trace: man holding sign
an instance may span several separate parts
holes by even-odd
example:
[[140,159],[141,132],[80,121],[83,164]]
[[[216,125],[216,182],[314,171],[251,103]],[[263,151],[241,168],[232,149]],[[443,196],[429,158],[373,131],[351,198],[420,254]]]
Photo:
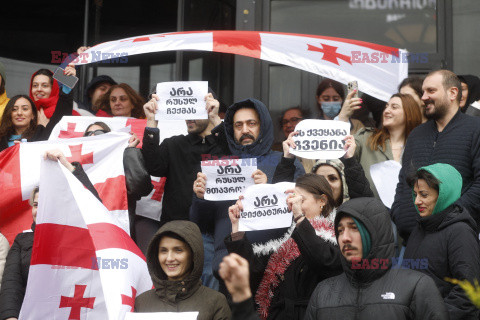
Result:
[[[282,157],[282,153],[270,150],[274,139],[272,119],[266,106],[261,102],[255,99],[248,99],[235,103],[227,109],[224,122],[211,131],[217,135],[218,143],[222,144],[222,149],[228,149],[230,154],[239,158],[239,163],[251,161],[247,159],[256,159],[257,168],[266,174],[267,181],[271,183],[275,169]],[[203,201],[207,177],[200,172],[193,186],[195,195],[190,212],[190,219],[198,223],[204,233],[213,232],[215,240],[215,254],[213,262],[214,273],[218,275],[218,267],[223,258],[227,253],[223,240],[231,231],[231,224],[227,215],[228,209],[235,201]],[[258,231],[248,231],[248,239],[260,246],[270,240],[279,238],[285,233],[286,228]],[[297,159],[295,165],[295,178],[304,174],[304,169]]]

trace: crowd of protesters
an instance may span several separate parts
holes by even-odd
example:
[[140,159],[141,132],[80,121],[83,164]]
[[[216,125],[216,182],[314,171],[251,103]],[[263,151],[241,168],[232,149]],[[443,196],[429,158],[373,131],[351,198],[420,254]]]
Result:
[[[211,91],[205,98],[208,120],[186,120],[188,134],[166,138],[160,143],[160,129],[155,118],[159,97],[155,94],[147,101],[130,86],[104,75],[93,78],[82,95],[83,101],[74,102],[71,89],[55,80],[50,70],[42,69],[34,72],[24,94],[8,98],[5,85],[8,80],[4,67],[0,62],[0,152],[24,141],[46,141],[64,115],[94,115],[99,118],[85,129],[85,138],[112,131],[101,117],[129,117],[146,120],[142,147],[138,148],[140,140],[133,134],[123,157],[128,195],[128,207],[131,236],[135,242],[138,234],[149,239],[148,249],[143,247],[154,288],[136,297],[135,312],[199,312],[198,319],[479,319],[480,312],[464,290],[449,279],[466,280],[473,284],[480,278],[479,224],[480,220],[480,117],[480,78],[471,75],[459,76],[447,70],[435,70],[422,78],[406,78],[386,103],[365,95],[360,99],[355,91],[345,92],[343,84],[331,79],[322,80],[315,94],[318,109],[312,112],[303,106],[286,107],[278,122],[285,138],[280,151],[272,150],[274,139],[274,122],[266,105],[252,98],[236,102],[227,109],[223,120],[219,117],[220,99]],[[286,205],[293,215],[291,227],[239,232],[239,224],[244,198],[227,201],[205,200],[207,177],[201,170],[202,155],[257,159],[257,170],[251,175],[256,185],[292,181],[296,186],[287,192]],[[0,233],[0,320],[18,319],[27,283],[40,189],[35,188],[30,199],[33,221],[32,232],[18,234],[10,249],[5,238]],[[292,154],[296,125],[305,119],[335,120],[350,123],[350,131],[345,140],[345,155],[338,159],[303,159]],[[152,191],[150,176],[166,177],[160,222],[136,216],[135,202]],[[393,160],[401,167],[398,177],[383,177],[397,185],[391,209],[381,201],[379,186],[371,174],[371,166]],[[78,162],[69,163],[62,151],[52,150],[45,154],[46,159],[58,161],[71,172],[100,200],[98,194]],[[65,75],[76,75],[75,66],[65,68]],[[139,220],[150,225],[148,230],[138,226]]]

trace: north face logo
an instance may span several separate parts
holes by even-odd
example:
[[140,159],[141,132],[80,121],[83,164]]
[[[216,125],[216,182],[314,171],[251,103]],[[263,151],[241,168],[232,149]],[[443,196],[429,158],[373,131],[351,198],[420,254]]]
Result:
[[388,299],[392,300],[395,299],[395,294],[392,292],[386,292],[386,293],[381,295],[382,298],[384,299]]

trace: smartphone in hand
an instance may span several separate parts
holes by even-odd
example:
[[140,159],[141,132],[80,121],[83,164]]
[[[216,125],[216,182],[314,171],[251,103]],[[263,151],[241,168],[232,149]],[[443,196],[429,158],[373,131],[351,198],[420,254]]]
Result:
[[78,77],[71,75],[65,75],[64,73],[64,69],[58,67],[55,71],[53,78],[64,85],[72,89],[74,88],[79,79]]
[[358,83],[355,79],[354,81],[352,81],[347,84],[348,93],[349,95],[352,91],[356,90],[356,93],[351,97],[354,98],[358,98]]

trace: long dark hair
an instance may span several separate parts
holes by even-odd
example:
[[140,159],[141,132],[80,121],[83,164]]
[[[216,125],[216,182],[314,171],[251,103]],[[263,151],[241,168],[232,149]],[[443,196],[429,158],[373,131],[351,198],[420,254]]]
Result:
[[345,93],[344,88],[342,84],[334,80],[328,79],[324,79],[318,86],[316,92],[316,99],[320,117],[323,119],[324,115],[320,103],[318,103],[318,99],[324,91],[330,87],[334,89],[341,98],[343,104],[343,102],[345,98]]
[[10,99],[5,108],[0,124],[0,137],[8,136],[15,134],[15,127],[12,121],[12,114],[14,106],[18,99],[23,98],[29,101],[32,111],[34,117],[30,122],[29,126],[22,135],[22,138],[26,138],[28,139],[32,137],[37,126],[37,118],[38,120],[37,109],[35,104],[29,96],[25,95],[16,95]]
[[308,173],[296,179],[296,186],[303,189],[312,194],[314,198],[319,199],[323,195],[325,195],[327,199],[326,205],[324,207],[321,213],[324,217],[328,216],[335,206],[335,201],[333,197],[333,193],[331,188],[329,184],[326,179],[322,176],[314,173]]

